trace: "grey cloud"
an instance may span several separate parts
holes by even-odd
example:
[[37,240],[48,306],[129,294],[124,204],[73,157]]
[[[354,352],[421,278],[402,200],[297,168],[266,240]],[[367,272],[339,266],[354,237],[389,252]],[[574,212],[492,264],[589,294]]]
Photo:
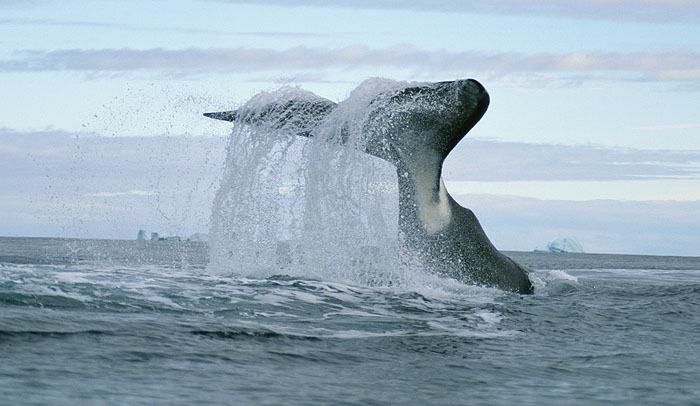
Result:
[[0,6],[4,7],[25,8],[29,8],[47,3],[47,0],[0,0]]
[[99,28],[106,28],[132,31],[136,30],[150,32],[171,32],[185,34],[200,34],[216,36],[260,37],[283,38],[326,38],[334,36],[335,34],[304,32],[286,32],[264,31],[251,32],[235,31],[229,31],[209,29],[200,29],[177,26],[159,26],[118,23],[99,21],[66,20],[60,19],[38,18],[0,18],[0,24],[10,25],[49,26],[72,27]]
[[419,70],[423,73],[444,74],[464,74],[466,69],[484,76],[496,76],[549,74],[562,79],[569,78],[573,80],[623,79],[645,81],[700,82],[700,53],[689,51],[661,51],[625,53],[582,51],[565,54],[544,53],[530,54],[510,52],[506,53],[427,51],[409,45],[401,44],[384,48],[372,49],[361,45],[333,48],[294,47],[283,50],[256,48],[221,48],[155,49],[138,50],[132,49],[109,49],[91,50],[75,49],[51,51],[22,51],[17,58],[0,61],[0,71],[84,71],[88,72],[111,71],[167,71],[183,73],[230,72],[248,73],[256,71],[279,71],[292,72],[329,69],[347,69],[367,67],[389,67]]
[[671,150],[645,150],[587,145],[570,146],[564,145],[503,142],[468,138],[463,140],[447,159],[444,168],[446,178],[450,180],[499,181],[539,180],[544,181],[601,181],[663,179],[700,179],[700,151],[696,150],[677,151]]
[[700,227],[700,201],[624,201],[602,200],[580,201],[558,201],[509,196],[481,195],[455,195],[458,201],[474,211],[491,240],[499,249],[522,250],[531,250],[537,247],[544,247],[546,243],[562,236],[573,236],[579,241],[587,252],[665,255],[700,255],[700,235],[697,231]]
[[140,228],[187,236],[193,233],[206,231],[214,194],[219,184],[218,180],[224,158],[226,139],[222,137],[137,137],[129,138],[88,136],[56,131],[32,133],[0,128],[0,235],[69,236],[100,238],[134,238],[136,231]]
[[370,9],[405,10],[475,13],[503,15],[533,15],[585,19],[656,22],[700,22],[700,4],[692,0],[665,1],[661,0],[610,0],[606,1],[594,0],[502,0],[479,1],[447,0],[437,2],[432,0],[406,0],[402,1],[386,0],[339,0],[332,2],[321,0],[220,0],[226,3],[244,3],[260,5],[330,7]]
[[76,20],[68,21],[54,19],[36,18],[0,18],[0,24],[9,25],[25,25],[36,26],[40,25],[59,26],[85,27],[96,28],[134,28],[134,26],[123,24],[89,21],[80,21]]
[[[206,229],[214,194],[219,184],[226,145],[226,137],[102,137],[71,134],[59,131],[29,133],[0,128],[0,235],[27,235],[134,238],[139,228],[186,236]],[[530,250],[562,235],[571,235],[577,238],[588,252],[602,252],[699,255],[700,201],[679,202],[669,201],[623,202],[604,200],[582,202],[541,200],[508,196],[458,195],[457,200],[474,210],[492,240],[501,249]],[[700,151],[651,151],[583,146],[567,146],[512,143],[473,139],[465,142],[447,162],[446,176],[453,180],[466,176],[470,180],[609,180],[662,177],[700,177]]]
[[[194,174],[223,162],[224,141],[220,138],[202,137],[117,137],[78,136],[58,131],[31,133],[19,132],[0,128],[0,184],[3,190],[11,190],[10,184],[24,188],[31,188],[34,182],[41,183],[48,172],[56,178],[69,179],[80,176],[95,182],[92,186],[86,182],[82,187],[85,193],[116,192],[127,190],[153,190],[153,183],[164,183],[168,173]],[[450,181],[607,181],[667,179],[700,179],[700,150],[645,150],[587,145],[561,145],[507,142],[466,137],[447,158],[444,169],[444,177]]]

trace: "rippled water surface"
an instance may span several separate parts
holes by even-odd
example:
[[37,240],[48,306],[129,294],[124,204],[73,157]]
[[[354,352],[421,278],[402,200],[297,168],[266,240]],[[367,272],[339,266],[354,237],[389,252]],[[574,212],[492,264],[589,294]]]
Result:
[[208,271],[206,246],[196,243],[0,238],[0,404],[264,404],[276,405],[345,404],[349,405],[560,404],[700,404],[700,258],[575,254],[509,253],[512,257],[534,269],[535,295],[521,296],[436,278],[424,278],[422,285],[378,286],[368,283],[348,283],[280,274],[258,279]]

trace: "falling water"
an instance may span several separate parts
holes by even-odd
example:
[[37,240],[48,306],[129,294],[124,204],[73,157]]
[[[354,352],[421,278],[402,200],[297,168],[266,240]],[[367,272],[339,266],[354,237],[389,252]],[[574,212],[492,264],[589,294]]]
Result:
[[[411,258],[400,250],[397,241],[398,194],[395,168],[389,163],[363,153],[365,140],[362,129],[368,104],[378,93],[406,86],[402,83],[374,78],[362,84],[324,120],[309,138],[295,136],[293,130],[277,123],[255,126],[235,123],[229,142],[223,182],[215,200],[212,217],[210,270],[220,273],[231,273],[252,277],[267,277],[278,274],[374,285],[396,285],[420,274]],[[284,88],[274,92],[258,94],[240,109],[254,111],[273,102],[281,104],[288,100],[318,97],[306,92],[292,88]]]

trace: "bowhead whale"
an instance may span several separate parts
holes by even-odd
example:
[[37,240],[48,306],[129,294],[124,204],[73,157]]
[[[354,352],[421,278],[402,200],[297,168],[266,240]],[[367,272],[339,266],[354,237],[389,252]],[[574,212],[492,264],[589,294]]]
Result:
[[[441,176],[443,162],[451,150],[481,118],[489,105],[488,93],[479,82],[470,79],[419,85],[411,85],[379,93],[369,103],[360,129],[366,141],[363,145],[364,152],[392,163],[396,168],[399,187],[399,229],[403,245],[419,256],[433,272],[463,281],[519,293],[531,293],[533,288],[525,268],[501,253],[492,245],[472,211],[459,205],[447,191]],[[300,136],[311,137],[336,107],[336,103],[308,92],[305,96],[286,100],[277,100],[229,111],[203,114],[211,118],[257,126],[291,131]],[[341,131],[340,143],[346,143]]]

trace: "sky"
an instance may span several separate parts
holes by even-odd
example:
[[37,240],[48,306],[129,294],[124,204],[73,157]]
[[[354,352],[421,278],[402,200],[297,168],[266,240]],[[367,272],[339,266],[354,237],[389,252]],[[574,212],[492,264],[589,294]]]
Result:
[[486,115],[446,159],[444,175],[448,190],[461,204],[474,210],[494,244],[502,250],[532,250],[562,236],[575,237],[588,252],[700,256],[700,3],[692,0],[507,0],[476,1],[380,0],[297,0],[97,1],[0,0],[0,209],[0,235],[111,238],[135,238],[138,229],[183,235],[207,231],[212,199],[220,181],[230,125],[201,117],[202,112],[234,109],[259,92],[294,85],[339,102],[363,81],[374,76],[407,81],[434,81],[476,78],[487,88],[492,100]]

